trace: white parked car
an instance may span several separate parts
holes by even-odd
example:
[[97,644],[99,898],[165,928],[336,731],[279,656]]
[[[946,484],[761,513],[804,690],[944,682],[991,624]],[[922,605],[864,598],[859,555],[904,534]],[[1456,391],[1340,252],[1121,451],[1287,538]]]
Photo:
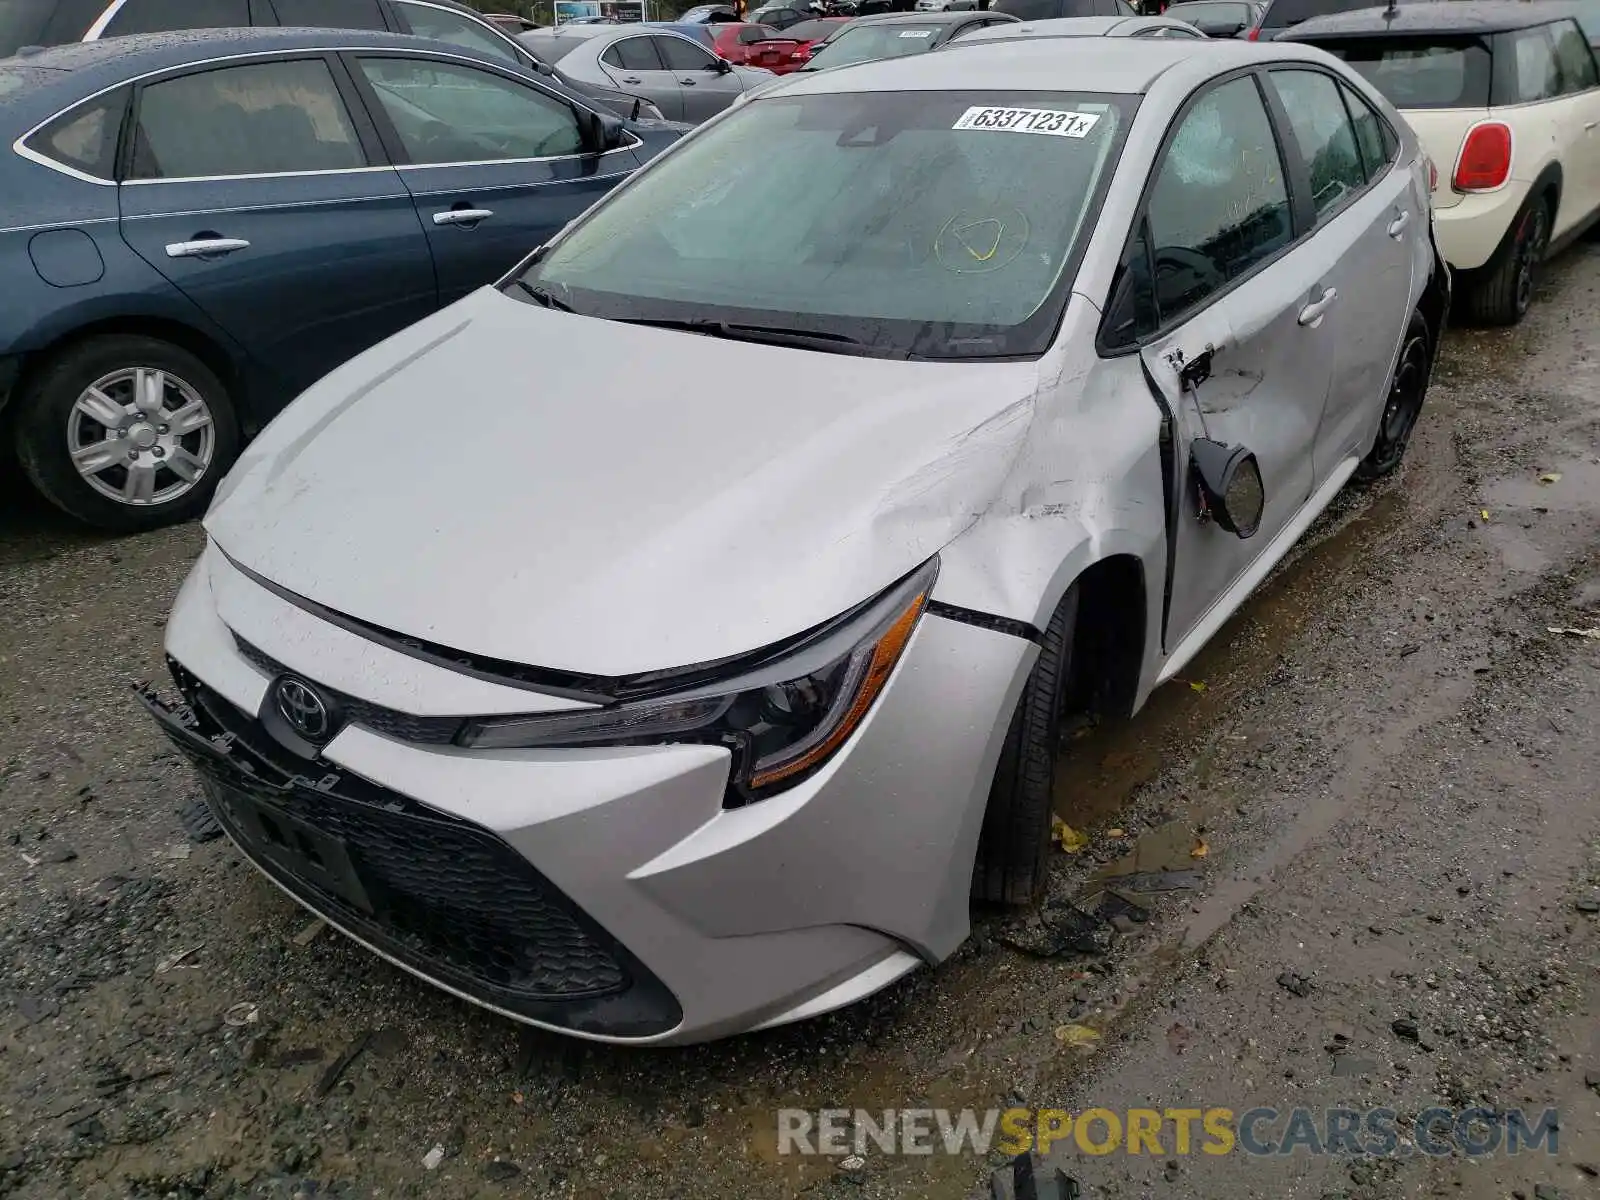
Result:
[[1482,323],[1509,324],[1521,320],[1532,298],[1536,268],[1551,250],[1577,237],[1600,216],[1600,68],[1571,5],[1513,0],[1450,0],[1444,3],[1404,5],[1393,11],[1366,9],[1306,20],[1285,36],[1324,48],[1364,76],[1398,108],[1416,132],[1436,171],[1432,201],[1439,248],[1460,277],[1457,298],[1465,315]]

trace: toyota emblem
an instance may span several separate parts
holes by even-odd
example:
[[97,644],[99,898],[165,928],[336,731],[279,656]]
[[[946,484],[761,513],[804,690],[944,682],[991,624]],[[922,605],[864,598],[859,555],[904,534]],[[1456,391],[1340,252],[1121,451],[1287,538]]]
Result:
[[319,741],[327,737],[331,731],[333,723],[327,704],[309,684],[292,677],[285,677],[276,683],[275,704],[278,712],[293,731],[308,740]]

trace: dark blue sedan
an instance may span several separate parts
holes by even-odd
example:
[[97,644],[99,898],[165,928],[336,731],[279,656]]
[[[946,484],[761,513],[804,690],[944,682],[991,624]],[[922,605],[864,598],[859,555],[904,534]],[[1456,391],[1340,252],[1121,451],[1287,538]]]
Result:
[[[346,31],[230,31],[128,37],[68,46],[0,61],[0,421],[24,473],[49,500],[86,523],[117,531],[152,527],[199,513],[245,439],[302,390],[348,358],[502,274],[681,133],[680,127],[623,121],[561,87],[469,50],[397,35]],[[449,396],[440,396],[440,439],[447,439]]]

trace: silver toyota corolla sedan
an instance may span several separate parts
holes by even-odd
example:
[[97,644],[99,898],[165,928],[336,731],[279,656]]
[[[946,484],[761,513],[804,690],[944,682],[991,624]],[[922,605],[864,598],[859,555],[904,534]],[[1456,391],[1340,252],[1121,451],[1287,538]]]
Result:
[[565,229],[514,272],[331,373],[264,431],[227,479],[205,524],[208,545],[178,598],[165,641],[181,696],[144,701],[197,767],[218,817],[244,854],[283,889],[346,933],[426,980],[518,1020],[593,1039],[683,1044],[798,1020],[854,1001],[954,952],[969,932],[969,898],[1029,903],[1047,876],[1053,774],[1063,713],[1127,714],[1183,668],[1345,485],[1394,470],[1421,408],[1449,290],[1430,232],[1427,165],[1407,127],[1377,93],[1323,52],[1295,44],[1131,39],[1029,39],[822,72],[709,122]]
[[708,120],[734,103],[743,93],[775,78],[769,70],[731,64],[692,39],[671,30],[637,24],[616,25],[567,25],[520,34],[519,41],[533,54],[582,86],[617,89],[649,99],[668,120],[696,124]]

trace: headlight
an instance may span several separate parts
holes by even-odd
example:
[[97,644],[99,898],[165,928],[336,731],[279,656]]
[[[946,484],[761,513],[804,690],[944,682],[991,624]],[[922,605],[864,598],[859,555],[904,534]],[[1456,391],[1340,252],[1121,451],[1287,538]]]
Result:
[[671,695],[571,713],[480,720],[469,723],[459,742],[472,748],[519,748],[697,742],[727,745],[734,756],[727,803],[735,807],[797,783],[825,763],[862,723],[897,665],[924,610],[937,575],[936,558],[865,605],[828,624],[772,659],[724,680],[697,684]]

